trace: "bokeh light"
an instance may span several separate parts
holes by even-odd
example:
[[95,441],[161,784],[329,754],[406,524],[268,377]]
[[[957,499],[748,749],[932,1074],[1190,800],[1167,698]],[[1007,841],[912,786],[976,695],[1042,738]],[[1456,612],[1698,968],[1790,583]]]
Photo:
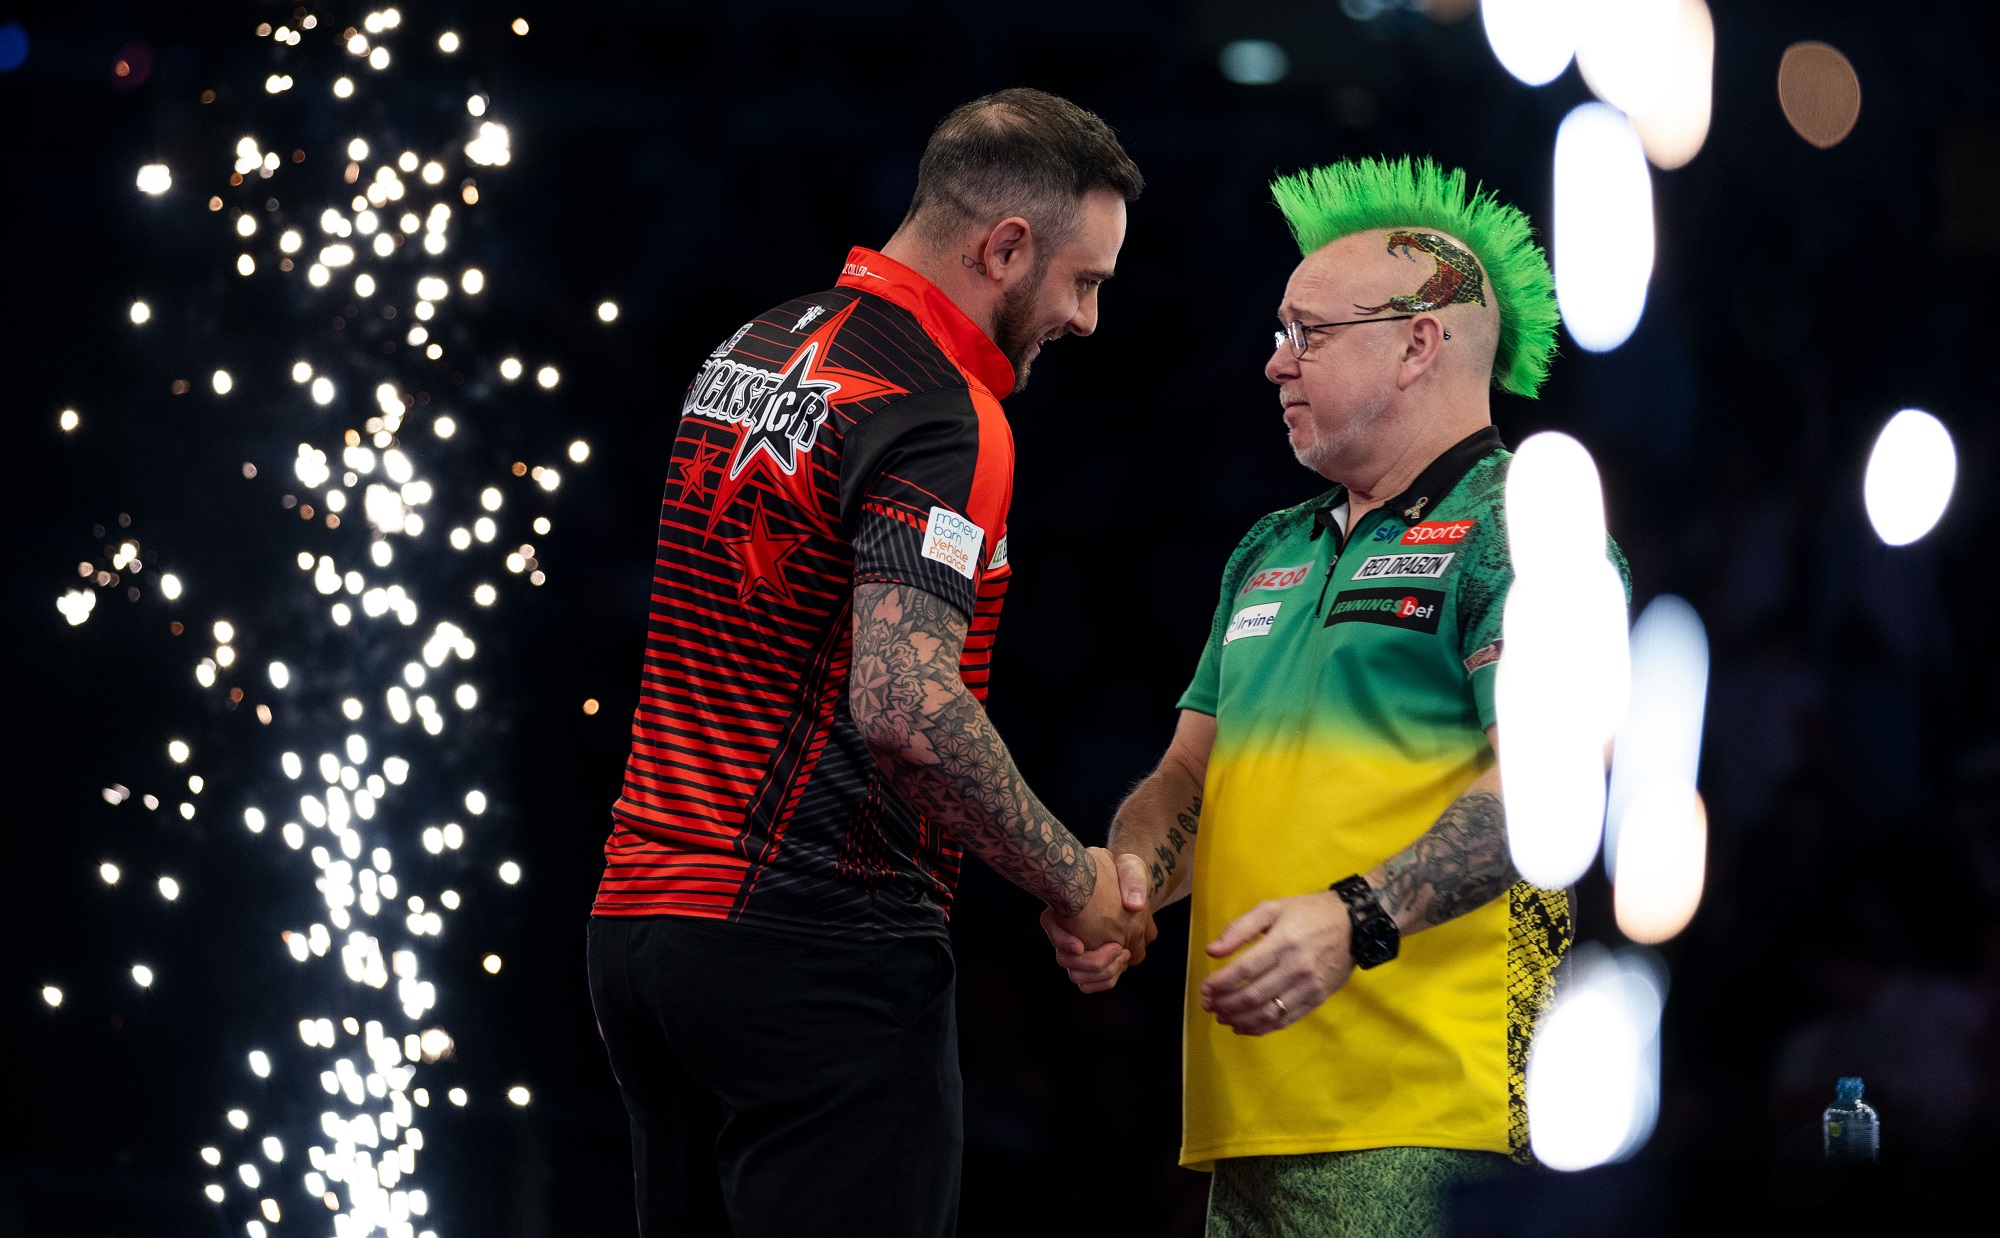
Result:
[[1938,523],[1950,502],[1957,474],[1957,457],[1951,434],[1937,418],[1922,410],[1911,408],[1896,413],[1883,427],[1870,454],[1864,478],[1864,504],[1873,529],[1886,546],[1903,546],[1921,539]]
[[1660,99],[1650,107],[1630,115],[1651,163],[1666,170],[1682,167],[1692,160],[1705,143],[1711,120],[1713,87],[1714,23],[1705,0],[1677,0],[1679,11],[1675,34],[1664,53],[1666,83]]
[[1704,805],[1692,782],[1666,774],[1640,785],[1623,806],[1614,865],[1614,915],[1620,931],[1632,941],[1654,945],[1674,937],[1687,926],[1698,908],[1705,883],[1707,824]]
[[1225,44],[1219,54],[1219,70],[1228,81],[1245,85],[1269,85],[1283,80],[1289,71],[1290,59],[1284,48],[1275,42],[1263,39],[1240,39]]
[[1517,573],[1502,616],[1505,647],[1495,688],[1510,855],[1523,878],[1546,889],[1568,886],[1587,868],[1597,849],[1605,810],[1604,748],[1625,714],[1630,678],[1623,585],[1607,558],[1601,489],[1594,463],[1580,443],[1561,433],[1543,432],[1524,440],[1510,467],[1506,501],[1509,547]]
[[29,37],[24,27],[17,21],[0,22],[0,73],[10,72],[20,67],[28,57],[30,45]]
[[1637,115],[1656,107],[1665,100],[1676,64],[1675,49],[1679,36],[1681,0],[1599,0],[1578,6],[1576,60],[1583,79],[1598,97],[1628,115]]
[[1709,652],[1705,627],[1692,606],[1677,596],[1666,594],[1655,598],[1641,613],[1631,632],[1631,701],[1616,741],[1608,799],[1605,841],[1606,873],[1616,878],[1624,815],[1642,789],[1660,783],[1686,787],[1691,794],[1698,775],[1709,669]]
[[1635,1151],[1650,1135],[1657,1115],[1659,1066],[1658,1028],[1666,990],[1664,971],[1650,955],[1633,950],[1614,956],[1588,943],[1574,950],[1568,981],[1539,1020],[1527,1065],[1526,1090],[1531,1146],[1537,1158],[1552,1170],[1575,1172],[1617,1160]]
[[1486,37],[1496,58],[1512,76],[1531,87],[1546,84],[1562,74],[1573,57],[1577,41],[1580,0],[1483,0],[1481,11]]
[[1654,237],[1651,183],[1642,141],[1629,120],[1612,106],[1591,102],[1572,110],[1558,129],[1554,161],[1554,270],[1561,316],[1573,339],[1586,350],[1600,352],[1612,350],[1629,338],[1643,316],[1654,257]]
[[1822,149],[1832,148],[1846,138],[1858,120],[1862,98],[1859,78],[1850,61],[1839,50],[1824,42],[1806,41],[1789,46],[1781,58],[1776,85],[1782,110],[1790,126],[1806,141]]

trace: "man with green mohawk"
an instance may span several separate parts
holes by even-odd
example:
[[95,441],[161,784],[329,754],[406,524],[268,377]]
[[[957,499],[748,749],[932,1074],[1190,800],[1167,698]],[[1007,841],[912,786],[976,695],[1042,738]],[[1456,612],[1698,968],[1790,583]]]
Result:
[[[1509,860],[1497,762],[1494,693],[1503,604],[1512,579],[1502,501],[1509,456],[1490,420],[1489,387],[1533,397],[1546,374],[1558,316],[1549,266],[1524,215],[1425,159],[1348,161],[1277,179],[1273,194],[1304,255],[1287,283],[1266,375],[1277,387],[1289,443],[1299,462],[1336,484],[1326,495],[1259,520],[1228,561],[1212,626],[1165,758],[1116,813],[1109,848],[1142,859],[1150,876],[1128,878],[1127,907],[1158,907],[1192,894],[1181,1163],[1213,1170],[1209,1238],[1423,1235],[1443,1232],[1451,1189],[1529,1159],[1523,1077],[1534,1020],[1571,935],[1567,896],[1522,883]],[[1111,986],[1127,961],[1116,944],[1094,950],[1050,925],[1059,960],[1087,992]]]

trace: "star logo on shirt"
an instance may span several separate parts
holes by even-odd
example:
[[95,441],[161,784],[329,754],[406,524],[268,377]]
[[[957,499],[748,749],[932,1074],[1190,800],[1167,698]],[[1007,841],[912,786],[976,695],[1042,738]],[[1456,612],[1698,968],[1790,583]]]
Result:
[[677,502],[684,506],[697,506],[713,492],[708,471],[718,466],[727,454],[729,449],[704,442],[696,446],[692,455],[675,462],[673,466],[680,482],[681,489]]
[[853,314],[857,301],[816,323],[813,332],[789,356],[780,371],[729,357],[708,363],[723,368],[712,375],[706,366],[683,405],[683,413],[735,426],[738,435],[728,467],[714,485],[712,502],[704,486],[701,498],[711,509],[705,536],[711,536],[725,516],[734,510],[741,491],[760,475],[779,493],[793,499],[795,517],[810,522],[820,506],[807,497],[814,483],[813,448],[835,407],[878,397],[905,394],[905,389],[879,376],[830,363],[835,337]]
[[739,602],[747,603],[760,586],[773,596],[791,605],[799,604],[783,572],[784,563],[810,539],[804,534],[774,534],[762,504],[762,494],[754,498],[746,533],[741,537],[716,539],[741,566],[743,575],[739,585]]
[[807,377],[822,343],[817,340],[807,344],[778,376],[779,383],[764,393],[747,416],[729,473],[732,479],[742,474],[758,453],[765,453],[787,475],[795,473],[800,456],[809,452],[830,409],[829,398],[841,389],[841,383]]

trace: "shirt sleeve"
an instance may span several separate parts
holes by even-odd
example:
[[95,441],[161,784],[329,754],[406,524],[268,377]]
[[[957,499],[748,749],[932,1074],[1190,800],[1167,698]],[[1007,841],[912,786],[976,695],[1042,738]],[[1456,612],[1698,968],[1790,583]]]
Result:
[[1227,618],[1226,611],[1228,600],[1226,596],[1218,605],[1208,638],[1204,645],[1192,680],[1177,702],[1177,709],[1191,710],[1213,716],[1217,713],[1222,642],[1220,636]]
[[978,580],[1005,535],[1006,510],[1011,491],[1013,444],[997,408],[982,411],[966,388],[952,388],[918,394],[863,418],[846,433],[842,451],[841,516],[855,551],[854,583],[887,582],[909,585],[947,601],[969,617],[974,613]]
[[1496,723],[1495,690],[1498,663],[1503,647],[1502,624],[1505,601],[1514,579],[1505,526],[1496,504],[1493,519],[1480,522],[1485,525],[1466,546],[1467,561],[1457,580],[1457,608],[1459,623],[1459,647],[1457,651],[1466,672],[1480,726],[1488,729]]
[[1210,631],[1197,665],[1193,679],[1177,703],[1177,708],[1215,715],[1219,709],[1220,675],[1224,636],[1238,590],[1256,559],[1266,536],[1286,513],[1269,514],[1256,523],[1235,548],[1225,566],[1218,602],[1212,618]]

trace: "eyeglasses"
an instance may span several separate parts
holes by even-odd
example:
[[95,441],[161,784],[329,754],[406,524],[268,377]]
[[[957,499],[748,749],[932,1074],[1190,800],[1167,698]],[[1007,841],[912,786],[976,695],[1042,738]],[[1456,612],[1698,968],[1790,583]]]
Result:
[[1296,320],[1285,321],[1282,329],[1274,333],[1274,348],[1289,343],[1296,357],[1303,358],[1307,353],[1310,343],[1310,333],[1346,325],[1407,320],[1419,315],[1405,314],[1390,317],[1372,318],[1317,324],[1306,324]]

